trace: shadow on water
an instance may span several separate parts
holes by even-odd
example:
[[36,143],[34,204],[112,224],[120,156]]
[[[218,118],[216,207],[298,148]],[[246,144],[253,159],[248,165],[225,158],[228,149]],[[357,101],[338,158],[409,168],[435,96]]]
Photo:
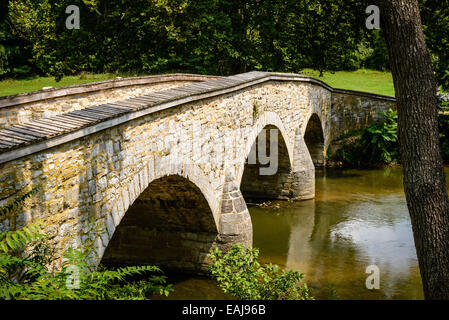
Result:
[[186,300],[184,299],[193,300],[232,300],[232,297],[222,292],[222,291],[217,285],[216,281],[206,277],[198,276],[188,276],[180,274],[166,274],[167,278],[167,282],[173,285],[174,290],[168,297],[157,295],[155,294],[149,298],[153,300]]

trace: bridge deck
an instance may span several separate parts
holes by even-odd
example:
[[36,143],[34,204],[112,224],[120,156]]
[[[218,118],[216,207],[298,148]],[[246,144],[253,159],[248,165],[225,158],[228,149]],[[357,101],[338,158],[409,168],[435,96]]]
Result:
[[[323,82],[316,79],[294,74],[259,72],[251,72],[182,86],[120,101],[90,107],[47,118],[43,118],[25,123],[14,125],[0,130],[0,163],[2,163],[72,140],[145,115],[178,105],[235,91],[260,83],[272,80],[309,82],[322,86],[333,92],[338,91],[346,91],[354,93],[354,91],[333,89]],[[366,95],[376,98],[393,100],[395,98],[359,92],[358,95]],[[69,135],[76,132],[78,133],[69,137]],[[27,150],[23,150],[30,146]]]
[[27,123],[16,125],[0,130],[0,152],[15,149],[47,139],[56,136],[65,134],[121,115],[143,109],[152,107],[159,104],[187,97],[233,86],[262,77],[266,74],[262,73],[251,73],[227,77],[229,78],[211,80],[204,83],[187,85],[150,94],[111,103],[94,106],[52,117],[35,120]]

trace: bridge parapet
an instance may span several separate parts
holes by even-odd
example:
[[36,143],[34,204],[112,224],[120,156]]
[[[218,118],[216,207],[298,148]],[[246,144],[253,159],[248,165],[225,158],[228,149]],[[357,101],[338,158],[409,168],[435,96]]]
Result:
[[388,109],[396,110],[396,99],[393,97],[346,90],[335,89],[332,93],[332,105],[331,109],[332,117],[330,122],[332,135],[331,136],[331,140],[338,138],[341,135],[354,130],[359,130],[375,122],[382,121],[382,117],[378,113],[388,111]]
[[128,98],[147,94],[191,83],[207,81],[218,77],[210,76],[190,74],[168,74],[162,75],[127,78],[117,78],[112,80],[76,85],[68,86],[3,97],[0,98],[0,129],[17,124],[19,124],[42,118],[50,117],[100,104],[122,100]]

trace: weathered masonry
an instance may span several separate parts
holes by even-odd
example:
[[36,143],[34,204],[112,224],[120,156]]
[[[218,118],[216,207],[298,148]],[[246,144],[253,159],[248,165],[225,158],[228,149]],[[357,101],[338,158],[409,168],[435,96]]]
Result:
[[[155,79],[137,85],[119,89],[112,87],[95,90],[85,96],[80,92],[66,96],[62,93],[48,98],[16,97],[0,99],[0,109],[9,108],[10,113],[4,113],[3,127],[0,131],[0,205],[6,205],[20,194],[38,186],[38,191],[19,214],[0,217],[0,231],[17,229],[38,219],[46,220],[47,232],[60,254],[70,246],[77,247],[93,235],[90,230],[92,220],[104,223],[107,232],[95,238],[96,250],[92,255],[94,263],[153,263],[169,269],[187,272],[200,272],[206,268],[208,250],[215,244],[225,248],[237,242],[251,245],[253,229],[245,198],[313,199],[315,190],[315,168],[325,164],[325,151],[332,139],[349,130],[360,128],[376,120],[378,112],[396,107],[394,98],[358,92],[334,89],[315,79],[295,74],[252,72],[223,78],[188,75],[167,75],[163,86]],[[277,140],[278,163],[275,175],[259,175],[266,163],[248,163],[248,157],[258,138]],[[52,114],[46,114],[42,105],[53,106]],[[37,103],[43,112],[29,113]],[[24,121],[18,115],[23,111],[26,116]],[[29,107],[24,112],[19,103]],[[120,100],[127,94],[133,98]],[[13,99],[26,100],[14,103]]]
[[213,79],[218,77],[212,76],[208,76],[185,74],[170,74],[168,75],[127,78],[118,78],[113,80],[79,85],[74,85],[67,87],[42,90],[37,92],[21,94],[0,98],[0,129],[13,125],[22,123],[37,119],[55,116],[68,112],[82,109],[94,105],[98,105],[109,102],[113,102],[137,96],[139,96],[191,83],[204,81]]

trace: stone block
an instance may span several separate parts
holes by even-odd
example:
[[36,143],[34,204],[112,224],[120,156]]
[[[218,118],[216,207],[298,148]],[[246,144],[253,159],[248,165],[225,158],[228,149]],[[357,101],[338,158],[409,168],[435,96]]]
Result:
[[236,211],[237,212],[239,213],[244,211],[247,210],[247,207],[243,197],[239,197],[241,198],[234,199],[234,207]]
[[223,200],[222,203],[221,210],[222,214],[231,213],[233,212],[233,201],[231,200]]

